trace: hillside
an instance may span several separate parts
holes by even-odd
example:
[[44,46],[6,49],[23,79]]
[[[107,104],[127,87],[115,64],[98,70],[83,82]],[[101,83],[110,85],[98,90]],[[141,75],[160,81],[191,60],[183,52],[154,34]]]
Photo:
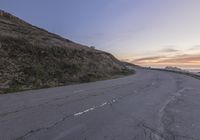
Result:
[[108,53],[101,51],[82,45],[76,43],[52,33],[34,26],[10,14],[0,10],[0,80],[0,93],[13,92],[23,90],[40,88],[60,86],[75,83],[87,82],[92,81],[103,79],[111,78],[117,75],[125,75],[133,73],[133,72],[127,69],[124,64]]

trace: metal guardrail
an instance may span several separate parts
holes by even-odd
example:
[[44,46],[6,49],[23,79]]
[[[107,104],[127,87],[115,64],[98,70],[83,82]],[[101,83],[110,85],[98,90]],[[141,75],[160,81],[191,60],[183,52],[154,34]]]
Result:
[[181,74],[195,78],[199,80],[200,80],[200,75],[193,73],[185,71],[178,71],[165,69],[155,68],[146,68],[152,70],[156,70],[163,71],[176,73]]

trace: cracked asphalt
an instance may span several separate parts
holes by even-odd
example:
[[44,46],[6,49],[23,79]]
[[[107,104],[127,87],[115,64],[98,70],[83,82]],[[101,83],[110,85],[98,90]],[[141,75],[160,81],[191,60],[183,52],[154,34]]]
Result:
[[137,74],[121,78],[76,85],[29,91],[0,95],[0,140],[200,140],[200,80],[180,74],[153,70],[137,69]]

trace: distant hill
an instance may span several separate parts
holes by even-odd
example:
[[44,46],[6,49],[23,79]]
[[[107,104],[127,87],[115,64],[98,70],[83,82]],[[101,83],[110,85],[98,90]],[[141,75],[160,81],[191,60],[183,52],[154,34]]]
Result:
[[0,93],[12,92],[29,89],[34,89],[39,88],[60,86],[75,83],[87,82],[92,81],[103,79],[111,78],[117,75],[126,75],[134,72],[126,68],[125,64],[116,59],[115,57],[108,53],[94,49],[94,47],[89,47],[79,44],[47,31],[34,26],[10,14],[0,10],[0,79]]
[[181,71],[183,71],[181,68],[169,66],[166,66],[165,69],[168,70]]

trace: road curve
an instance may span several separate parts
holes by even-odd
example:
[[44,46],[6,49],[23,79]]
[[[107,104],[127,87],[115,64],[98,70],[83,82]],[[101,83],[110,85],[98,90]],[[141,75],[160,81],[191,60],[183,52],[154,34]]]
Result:
[[53,88],[37,90],[11,94],[0,95],[0,140],[200,140],[200,81],[191,77],[179,74],[152,70],[138,69],[136,74],[134,75],[121,78],[90,83]]

